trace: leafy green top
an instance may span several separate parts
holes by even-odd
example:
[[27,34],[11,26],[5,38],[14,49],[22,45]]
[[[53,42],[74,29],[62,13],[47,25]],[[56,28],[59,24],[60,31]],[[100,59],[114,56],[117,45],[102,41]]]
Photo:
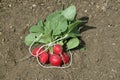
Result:
[[65,45],[67,46],[67,50],[72,49],[76,47],[80,44],[80,40],[78,39],[79,33],[77,26],[83,22],[84,21],[79,20],[75,20],[76,12],[76,7],[73,5],[64,10],[58,11],[56,11],[52,13],[47,17],[45,22],[44,22],[40,20],[37,25],[32,26],[29,30],[30,33],[25,37],[25,43],[27,46],[31,46],[30,45],[35,39],[39,37],[40,34],[42,34],[42,35],[39,40],[34,41],[37,43],[43,44],[47,44],[56,40],[65,36],[66,35],[68,36],[64,37],[66,38],[57,42],[58,44]]

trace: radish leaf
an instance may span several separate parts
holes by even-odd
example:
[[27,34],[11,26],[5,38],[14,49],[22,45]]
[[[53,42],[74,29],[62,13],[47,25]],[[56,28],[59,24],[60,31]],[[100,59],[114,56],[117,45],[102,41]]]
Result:
[[74,48],[78,46],[79,44],[80,43],[78,38],[76,37],[71,39],[67,42],[67,49],[69,50]]
[[52,35],[48,34],[47,35],[43,34],[45,35],[41,36],[40,40],[37,42],[44,43],[50,43],[51,41],[51,37],[50,36]]
[[74,20],[76,13],[76,7],[73,5],[71,6],[66,9],[62,11],[62,15],[68,20],[70,21]]
[[37,25],[35,25],[31,27],[29,31],[31,33],[39,33],[37,32],[42,33],[43,33],[43,28]]
[[40,20],[37,25],[41,27],[43,27],[44,26],[42,20]]
[[70,32],[82,22],[79,20],[78,21],[74,21],[76,22],[70,24],[68,27],[68,34]]
[[52,32],[52,35],[58,35],[65,31],[66,31],[68,24],[67,23],[67,19],[64,19],[66,18],[62,15],[58,13],[55,14],[54,12],[54,15],[49,16],[46,21],[45,26],[45,33],[49,33]]
[[[25,38],[25,43],[27,46],[31,46],[30,45],[33,41],[39,37],[40,33],[32,33],[28,34]],[[37,41],[38,40],[34,41],[37,42]]]
[[72,32],[68,33],[69,38],[70,37],[74,37],[79,36],[81,35],[79,33],[75,33]]
[[52,13],[47,17],[46,21],[50,21],[51,20],[57,15],[61,14],[61,11],[56,11]]

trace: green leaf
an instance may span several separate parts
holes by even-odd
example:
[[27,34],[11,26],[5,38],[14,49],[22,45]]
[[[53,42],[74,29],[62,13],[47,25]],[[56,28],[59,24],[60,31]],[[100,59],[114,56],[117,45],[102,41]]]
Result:
[[43,33],[43,28],[41,26],[35,25],[33,26],[29,29],[30,34],[31,33]]
[[40,20],[37,25],[40,27],[43,27],[44,26],[42,20]]
[[76,21],[75,22],[70,24],[68,27],[68,34],[70,32],[81,23],[83,22],[79,20],[78,20]]
[[67,24],[67,19],[64,19],[66,18],[62,15],[58,13],[55,14],[54,12],[54,15],[49,16],[46,21],[45,26],[45,33],[51,33],[52,31],[52,35],[58,35],[65,31],[66,31],[68,25]]
[[74,20],[76,13],[76,7],[73,5],[69,7],[62,11],[62,14],[66,19],[71,21]]
[[76,37],[71,39],[67,42],[67,47],[68,51],[70,49],[72,49],[78,46],[80,42],[78,38]]
[[62,40],[60,41],[58,41],[57,44],[59,44],[63,46],[64,44]]
[[71,32],[69,33],[68,34],[69,37],[73,37],[80,36],[80,34],[78,33]]
[[82,47],[81,49],[80,47],[80,51],[85,51],[86,49],[86,47]]
[[50,34],[45,35],[44,33],[43,37],[42,35],[40,39],[38,42],[43,43],[45,43],[46,44],[51,42],[51,39]]
[[52,30],[50,26],[50,22],[46,21],[48,22],[45,22],[44,33],[45,34],[51,34],[52,32]]
[[30,46],[33,41],[36,40],[35,42],[37,42],[36,38],[37,39],[39,37],[40,33],[32,33],[28,34],[25,38],[25,44],[28,46]]
[[55,17],[57,16],[55,15],[60,15],[61,13],[61,11],[56,11],[52,13],[47,17],[47,19],[45,20],[49,21],[53,19]]
[[52,29],[50,25],[52,21],[51,21],[55,16],[60,14],[60,11],[56,11],[52,13],[47,17],[47,19],[46,20],[44,29],[45,29],[44,33],[47,34],[51,34],[52,33]]
[[[52,26],[52,30],[53,30],[53,35],[58,35],[61,34],[62,32],[66,31],[68,25],[67,25],[67,20],[64,18],[64,16],[60,15],[58,17],[56,17],[56,19],[53,19],[53,24],[51,25]],[[54,24],[54,25],[53,25]]]
[[40,20],[37,25],[32,26],[29,30],[30,33],[39,33],[37,32],[42,33],[44,32],[43,27],[43,22]]
[[64,36],[66,34],[68,34],[68,37],[73,37],[80,36],[80,33],[77,26],[83,22],[79,20],[76,21],[68,25],[68,29],[64,32]]

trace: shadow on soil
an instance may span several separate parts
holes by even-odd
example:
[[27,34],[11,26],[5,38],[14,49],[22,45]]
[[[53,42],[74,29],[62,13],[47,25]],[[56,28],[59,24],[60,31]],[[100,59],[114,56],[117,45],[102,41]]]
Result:
[[[95,29],[97,28],[92,26],[86,25],[88,23],[89,19],[89,17],[85,16],[86,17],[79,18],[79,20],[86,21],[86,22],[81,23],[83,24],[78,25],[78,28],[80,32],[80,35],[81,33],[91,29]],[[86,45],[84,41],[83,41],[81,36],[79,38],[81,42],[81,44],[75,49],[85,50],[86,48],[86,46],[84,45]]]

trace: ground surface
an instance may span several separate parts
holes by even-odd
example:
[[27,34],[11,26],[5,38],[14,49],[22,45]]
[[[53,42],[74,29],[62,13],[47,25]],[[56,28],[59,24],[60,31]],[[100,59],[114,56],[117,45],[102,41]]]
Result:
[[[120,80],[120,0],[0,0],[0,80]],[[81,33],[82,39],[85,41],[87,49],[85,52],[74,51],[73,58],[73,62],[72,66],[66,69],[45,69],[39,66],[35,58],[33,57],[30,58],[24,61],[16,62],[23,58],[24,56],[28,56],[30,55],[28,52],[28,47],[25,46],[24,42],[24,38],[27,34],[27,29],[28,31],[29,27],[37,23],[38,20],[44,20],[47,16],[47,15],[53,11],[61,8],[61,3],[64,3],[66,7],[72,4],[74,4],[77,8],[77,14],[78,12],[77,18],[83,17],[85,16],[89,17],[89,21],[87,25],[92,26],[97,28],[95,29],[90,29],[85,31]]]

